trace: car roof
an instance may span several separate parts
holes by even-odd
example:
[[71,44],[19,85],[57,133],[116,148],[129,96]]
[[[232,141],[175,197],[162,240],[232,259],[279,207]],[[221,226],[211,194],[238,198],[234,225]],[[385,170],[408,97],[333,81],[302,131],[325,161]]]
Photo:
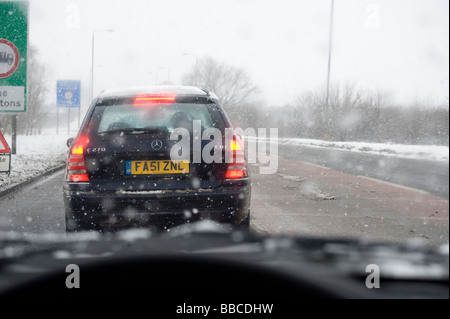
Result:
[[190,95],[210,97],[214,99],[218,99],[214,93],[193,86],[169,85],[158,85],[156,86],[135,87],[121,88],[117,88],[104,90],[98,97],[102,99],[107,98],[125,97],[137,95],[142,94],[159,94]]

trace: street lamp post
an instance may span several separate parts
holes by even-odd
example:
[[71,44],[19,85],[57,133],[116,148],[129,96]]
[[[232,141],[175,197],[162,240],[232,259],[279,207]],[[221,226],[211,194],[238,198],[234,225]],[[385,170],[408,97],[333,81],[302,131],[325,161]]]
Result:
[[95,33],[100,32],[112,32],[115,30],[110,29],[107,29],[103,30],[94,30],[92,33],[92,43],[91,62],[91,74],[90,97],[90,101],[94,100],[93,99],[94,89],[94,55],[95,49],[94,51],[95,43]]
[[325,127],[324,137],[326,140],[327,136],[328,122],[329,122],[328,115],[330,88],[330,81],[331,67],[332,45],[333,29],[334,7],[334,0],[331,0],[330,20],[329,33],[329,45],[328,60],[327,79],[326,96],[326,100],[324,116],[324,129]]

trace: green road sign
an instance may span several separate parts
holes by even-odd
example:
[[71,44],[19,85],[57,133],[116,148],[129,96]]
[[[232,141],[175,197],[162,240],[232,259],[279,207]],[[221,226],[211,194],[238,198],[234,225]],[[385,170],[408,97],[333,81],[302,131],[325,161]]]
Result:
[[21,113],[26,112],[27,76],[27,53],[28,31],[28,2],[22,1],[0,1],[0,96],[0,112],[17,113]]

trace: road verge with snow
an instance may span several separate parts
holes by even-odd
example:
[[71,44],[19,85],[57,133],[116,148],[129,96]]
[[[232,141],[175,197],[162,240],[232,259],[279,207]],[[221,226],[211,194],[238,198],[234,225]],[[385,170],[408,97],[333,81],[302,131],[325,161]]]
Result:
[[[66,142],[69,136],[62,134],[44,134],[42,135],[23,136],[21,135],[17,136],[16,145],[16,154],[11,156],[11,168],[10,175],[4,174],[0,174],[0,194],[10,189],[53,171],[64,167],[67,150]],[[11,136],[5,136],[6,141],[11,145]]]

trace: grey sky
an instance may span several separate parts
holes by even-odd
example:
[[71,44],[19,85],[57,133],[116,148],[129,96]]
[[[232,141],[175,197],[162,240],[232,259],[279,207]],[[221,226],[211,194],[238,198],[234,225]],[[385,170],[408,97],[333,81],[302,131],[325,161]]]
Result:
[[[128,0],[124,1],[98,0],[30,0],[30,42],[38,48],[43,62],[49,66],[51,86],[58,79],[81,79],[85,88],[89,88],[91,59],[91,39],[93,30],[114,29],[114,33],[98,32],[95,37],[95,94],[108,87],[152,84],[170,79],[176,84],[182,75],[195,63],[195,59],[207,55],[221,61],[245,68],[260,87],[269,104],[284,104],[290,102],[303,91],[325,86],[327,65],[330,0],[308,1],[268,0],[194,0],[190,1],[172,0]],[[342,83],[352,81],[362,88],[390,91],[397,102],[406,103],[416,99],[422,100],[430,98],[440,101],[449,96],[449,2],[445,0],[335,0],[335,15],[332,72],[332,81]]]

